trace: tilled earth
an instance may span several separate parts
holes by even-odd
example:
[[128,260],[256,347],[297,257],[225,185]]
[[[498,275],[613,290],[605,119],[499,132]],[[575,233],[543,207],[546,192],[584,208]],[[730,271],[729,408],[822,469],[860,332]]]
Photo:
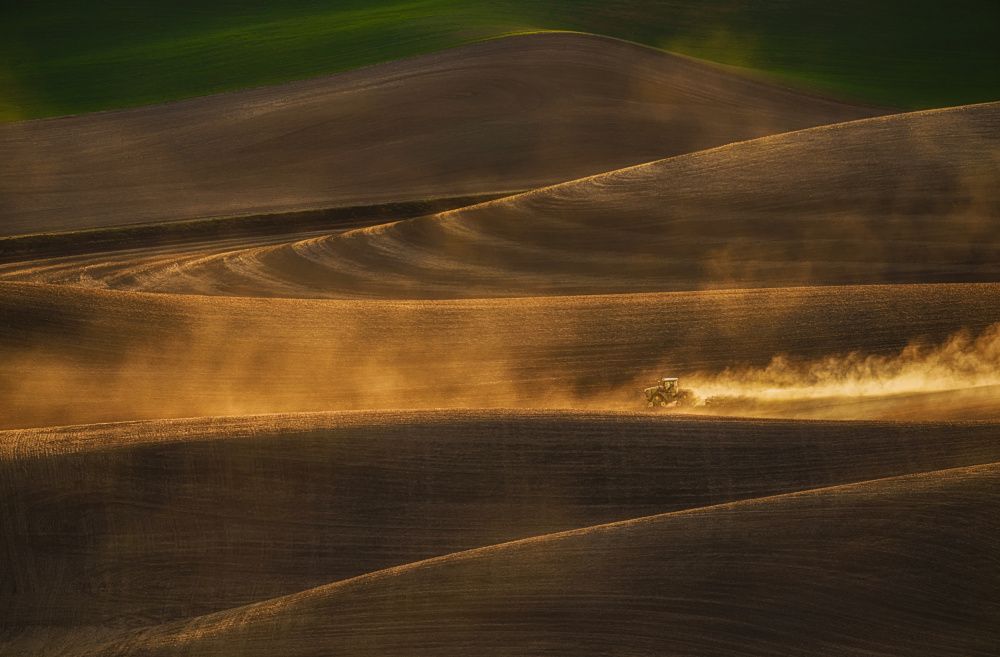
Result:
[[[315,204],[507,191],[610,172],[469,208],[341,233],[236,239],[0,264],[0,655],[957,655],[995,655],[1000,641],[1000,441],[1000,281],[997,270],[996,104],[900,115],[791,131],[885,112],[809,97],[614,42],[575,34],[505,40],[343,76],[286,87],[229,95],[234,123],[198,120],[212,100],[3,127],[0,141],[16,142],[37,166],[5,179],[7,233],[67,229],[210,214],[219,208],[290,210]],[[641,391],[660,376],[677,376],[702,397],[729,396],[731,404],[647,412]],[[465,116],[464,133],[496,137],[480,161],[455,146],[465,141],[434,121],[450,112]],[[388,139],[409,96],[444,110]],[[522,142],[508,136],[553,124],[565,128],[559,139]],[[161,153],[126,172],[114,151]],[[102,122],[139,141],[113,140],[84,126]],[[331,97],[344,101],[340,123],[323,113]],[[162,174],[155,186],[127,182],[152,171]],[[622,141],[588,129],[619,125]],[[371,117],[368,134],[345,116]],[[475,159],[467,177],[440,184]],[[468,90],[448,104],[440,90]],[[435,150],[414,147],[436,133]],[[173,168],[191,156],[202,168]],[[366,152],[365,167],[343,153]],[[119,180],[99,189],[92,176]],[[289,154],[309,143],[301,163]]]

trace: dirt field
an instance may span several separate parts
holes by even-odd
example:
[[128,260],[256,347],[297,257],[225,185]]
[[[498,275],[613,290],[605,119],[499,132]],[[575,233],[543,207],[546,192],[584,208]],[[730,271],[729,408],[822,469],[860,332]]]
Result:
[[1000,187],[995,182],[1000,159],[1000,103],[874,118],[759,139],[634,167],[428,217],[278,245],[183,258],[128,252],[96,263],[86,257],[0,268],[0,278],[159,292],[294,297],[462,298],[650,292],[813,285],[1000,281],[1000,231],[994,218],[1000,213]]
[[[601,174],[458,210],[333,234],[239,236],[0,264],[0,655],[471,655],[994,655],[1000,642],[1000,514],[1000,324],[998,103],[872,118],[878,112],[763,86],[723,70],[582,34],[506,40],[310,82],[121,112],[0,126],[0,143],[18,146],[0,168],[3,230],[79,230],[145,220],[513,190]],[[660,376],[678,376],[699,398],[694,406],[652,412],[641,391]]]
[[[939,402],[960,403],[948,396],[900,398],[900,394],[947,390],[968,395],[984,385],[1000,385],[992,366],[1000,345],[992,327],[1000,321],[1000,308],[988,301],[998,293],[995,284],[828,287],[653,294],[438,301],[354,301],[238,298],[128,293],[34,284],[0,283],[0,307],[7,322],[0,344],[8,356],[0,366],[6,410],[2,427],[12,428],[136,419],[275,412],[394,408],[486,407],[577,408],[632,410],[643,407],[642,389],[663,372],[690,378],[714,394],[744,394],[752,383],[763,384],[776,355],[802,364],[800,381],[771,383],[791,394],[762,401],[753,414],[808,417],[942,418]],[[820,387],[821,379],[840,380],[852,370],[809,372],[837,355],[850,362],[852,351],[862,356],[854,374],[867,391]],[[1000,418],[1000,401],[988,396],[963,419]],[[865,357],[882,357],[881,370]],[[913,379],[914,372],[927,371],[926,379]],[[973,340],[962,342],[963,328]],[[906,352],[910,344],[926,348]]]
[[496,40],[317,79],[133,109],[0,125],[1,235],[71,230],[99,226],[524,190],[750,138],[876,115],[885,111],[815,97],[738,77],[726,69],[604,37],[570,34],[543,34]]
[[[350,634],[392,619],[374,645],[407,645],[409,613],[438,628],[421,653],[454,649],[465,613],[517,621],[498,633],[501,643],[524,641],[523,631],[563,635],[606,604],[613,590],[620,633],[580,649],[599,650],[644,615],[682,614],[680,595],[730,609],[710,623],[727,623],[755,599],[725,599],[726,587],[805,567],[824,604],[846,605],[859,587],[879,600],[892,577],[921,576],[921,569],[893,551],[937,559],[934,538],[987,513],[997,485],[995,468],[850,487],[790,498],[770,496],[915,472],[929,472],[1000,460],[996,424],[734,421],[613,413],[474,411],[378,412],[162,421],[4,433],[0,463],[9,554],[2,568],[21,600],[8,623],[127,627],[200,615],[321,587],[236,613],[238,622],[210,617],[192,624],[228,627],[221,633],[168,626],[152,635],[184,636],[199,654],[270,654],[312,650],[338,605],[370,605],[354,596],[389,596],[369,609],[347,613],[352,629],[339,639],[344,650],[366,649]],[[497,548],[411,567],[406,564],[478,547],[673,511],[644,522]],[[943,504],[956,505],[949,521],[929,521],[896,535],[886,525],[871,533],[886,510],[929,514]],[[835,583],[835,566],[855,553],[877,555],[886,571],[870,581]],[[751,536],[765,537],[771,553],[760,570],[728,580]],[[977,561],[951,567],[984,592],[998,584],[984,552]],[[787,586],[758,596],[770,605],[792,604],[808,591]],[[778,545],[779,517],[786,512],[804,524]],[[573,590],[578,570],[596,569],[580,591],[559,603],[559,588]],[[415,584],[433,603],[427,606],[395,599]],[[806,544],[823,540],[839,548],[838,556],[806,553]],[[677,511],[754,499],[745,513],[737,506],[676,515]],[[690,571],[703,553],[694,536],[707,540],[713,565]],[[364,583],[325,584],[388,568]],[[858,606],[845,618],[828,619],[832,629],[864,616]],[[312,627],[307,634],[274,630],[285,622]],[[983,550],[982,538],[963,533],[961,545]],[[516,572],[555,571],[519,584]],[[934,584],[911,584],[915,594],[929,595]],[[851,518],[850,531],[834,529],[839,517]],[[530,620],[537,605],[550,605],[546,615]],[[648,609],[641,599],[652,593],[661,602]],[[862,562],[857,577],[876,568]]]
[[988,656],[995,651],[997,578],[995,549],[987,536],[997,535],[995,499],[999,491],[997,466],[990,465],[807,492],[666,515],[497,546],[386,571],[229,612],[161,627],[108,642],[92,654],[217,655],[316,655],[316,647],[355,654],[515,654],[536,651],[596,655],[619,651],[637,655],[789,654],[789,646],[813,654],[943,654]]

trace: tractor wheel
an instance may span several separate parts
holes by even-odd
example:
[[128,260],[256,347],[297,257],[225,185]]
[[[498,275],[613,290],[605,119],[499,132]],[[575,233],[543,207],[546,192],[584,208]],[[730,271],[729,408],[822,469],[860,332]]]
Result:
[[647,407],[649,408],[653,408],[654,406],[654,402],[651,400],[647,402]]
[[660,407],[665,407],[667,406],[667,402],[663,397],[659,397],[658,399],[658,403]]

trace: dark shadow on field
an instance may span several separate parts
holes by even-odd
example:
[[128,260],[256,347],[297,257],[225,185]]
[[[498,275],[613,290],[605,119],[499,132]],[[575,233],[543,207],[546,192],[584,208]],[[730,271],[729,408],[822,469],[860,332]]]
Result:
[[555,655],[749,655],[834,654],[838,655],[919,654],[992,657],[998,640],[1000,573],[994,548],[1000,528],[995,510],[1000,488],[1000,463],[862,483],[648,518],[487,548],[392,570],[221,613],[124,634],[99,644],[103,655],[315,655],[315,647],[357,655],[502,655],[540,653]]
[[670,418],[612,413],[479,411],[419,411],[277,416],[164,421],[3,433],[0,457],[0,525],[7,555],[0,566],[6,634],[34,625],[142,626],[273,598],[371,572],[477,547],[615,521],[814,488],[999,461],[996,423],[892,423]]
[[242,214],[268,213],[479,194],[511,193],[759,136],[883,114],[889,111],[815,96],[764,83],[724,68],[593,34],[521,34],[319,78],[125,110],[0,125],[2,236]]

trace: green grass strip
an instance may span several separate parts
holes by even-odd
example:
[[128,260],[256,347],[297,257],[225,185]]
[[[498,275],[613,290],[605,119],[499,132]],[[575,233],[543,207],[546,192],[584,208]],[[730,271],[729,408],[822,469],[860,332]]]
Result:
[[994,0],[839,0],[679,0],[363,0],[244,0],[129,0],[40,0],[5,4],[0,9],[0,120],[10,121],[126,107],[271,84],[356,68],[494,37],[528,31],[567,30],[597,33],[766,73],[793,85],[881,105],[924,108],[1000,100],[1000,4]]

